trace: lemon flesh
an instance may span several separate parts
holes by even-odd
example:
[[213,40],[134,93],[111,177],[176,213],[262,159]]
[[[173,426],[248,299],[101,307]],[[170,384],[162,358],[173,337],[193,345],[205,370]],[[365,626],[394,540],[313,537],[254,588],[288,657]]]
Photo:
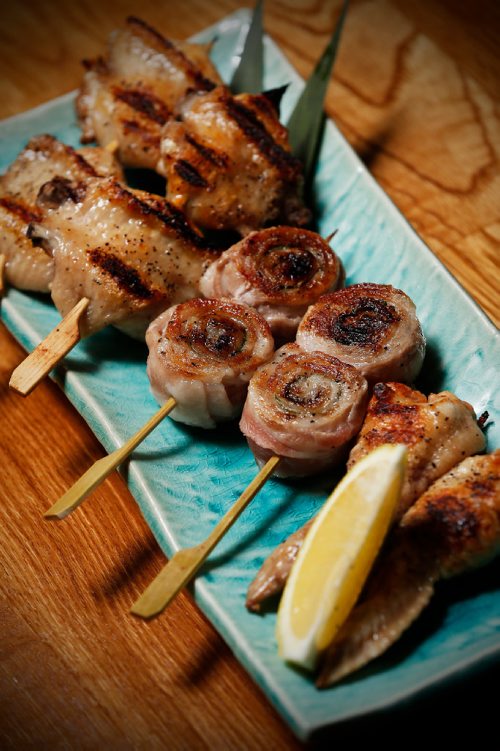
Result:
[[330,643],[353,607],[357,599],[387,532],[400,496],[405,471],[407,451],[404,445],[384,445],[374,450],[356,464],[346,475],[327,500],[310,529],[290,573],[280,604],[277,621],[277,636],[279,652],[283,659],[308,669],[314,669],[319,655]]

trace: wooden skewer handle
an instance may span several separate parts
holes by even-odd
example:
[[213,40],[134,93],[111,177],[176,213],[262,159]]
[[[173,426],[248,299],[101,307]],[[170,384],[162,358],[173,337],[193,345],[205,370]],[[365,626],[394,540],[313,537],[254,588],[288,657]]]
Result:
[[176,553],[133,605],[131,609],[132,613],[143,618],[148,619],[158,615],[193,577],[213,549],[265,483],[274,470],[280,460],[277,456],[271,457],[231,508],[222,518],[204,542],[194,547],[180,550]]
[[23,362],[13,371],[9,384],[12,389],[24,396],[28,395],[35,387],[64,357],[80,340],[79,322],[90,302],[88,298],[82,298],[62,320],[60,324],[48,334]]
[[176,401],[172,396],[140,430],[135,433],[124,445],[107,456],[96,461],[58,501],[43,515],[48,519],[62,519],[79,506],[88,495],[113,471],[125,460],[128,456],[169,413],[176,406]]

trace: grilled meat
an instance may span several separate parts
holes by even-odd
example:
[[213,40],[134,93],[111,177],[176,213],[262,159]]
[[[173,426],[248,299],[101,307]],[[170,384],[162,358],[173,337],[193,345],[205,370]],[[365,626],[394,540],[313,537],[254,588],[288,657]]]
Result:
[[281,341],[288,341],[294,338],[298,325],[308,306],[313,303],[323,294],[340,286],[344,277],[342,264],[329,244],[317,234],[303,229],[287,227],[273,227],[252,233],[224,253],[207,269],[200,283],[201,292],[208,297],[230,297],[238,301],[255,307],[267,320],[275,337]]
[[357,370],[322,352],[304,352],[295,344],[288,344],[279,349],[271,363],[259,369],[251,380],[240,426],[255,456],[257,463],[262,466],[271,456],[278,456],[282,459],[275,472],[277,476],[304,476],[323,470],[339,461],[345,455],[349,441],[358,433],[363,419],[367,397],[367,382]]
[[467,458],[431,486],[406,513],[382,552],[370,577],[360,603],[352,612],[326,653],[317,686],[324,687],[331,685],[381,654],[396,641],[418,616],[432,597],[437,580],[457,575],[489,560],[500,551],[500,450],[492,454]]
[[0,180],[0,251],[6,258],[6,280],[15,287],[38,292],[48,292],[53,274],[53,259],[40,247],[33,245],[26,235],[29,223],[40,221],[42,217],[41,207],[36,205],[37,194],[42,186],[56,176],[81,182],[97,177],[113,175],[121,179],[121,170],[111,153],[103,149],[83,149],[76,151],[48,134],[33,137]]
[[425,342],[413,302],[405,293],[388,285],[370,284],[355,284],[324,296],[308,310],[298,329],[297,343],[305,349],[324,351],[359,369],[370,383],[392,381],[412,383],[421,369],[425,352]]
[[61,315],[67,314],[82,297],[89,297],[90,303],[80,325],[82,337],[88,335],[112,323],[132,336],[142,338],[149,323],[166,307],[198,295],[199,279],[214,254],[181,213],[164,200],[143,192],[127,190],[114,179],[93,179],[84,184],[56,179],[44,185],[37,202],[45,208],[42,222],[30,226],[30,236],[42,244],[54,257],[54,277],[51,288],[52,298]]
[[120,162],[128,166],[156,169],[159,158],[160,135],[163,125],[169,120],[176,105],[191,91],[209,92],[221,79],[208,58],[208,46],[169,41],[141,20],[129,16],[125,29],[111,33],[106,57],[84,62],[86,70],[82,87],[77,100],[77,111],[83,131],[82,140],[85,144],[95,140],[103,146],[113,141],[118,141]]
[[212,429],[219,422],[234,419],[241,411],[246,395],[249,380],[256,369],[272,357],[274,344],[269,327],[263,318],[250,307],[227,300],[195,299],[170,308],[163,313],[149,326],[146,336],[149,352],[147,370],[154,396],[161,404],[173,395],[178,403],[170,415],[180,422]]
[[303,226],[310,221],[310,212],[305,208],[299,195],[301,183],[301,165],[291,154],[286,129],[280,123],[274,105],[265,95],[241,94],[233,97],[226,87],[218,87],[212,91],[186,99],[178,109],[178,118],[164,126],[161,147],[161,159],[157,169],[167,178],[168,198],[181,207],[195,224],[207,230],[232,230],[244,235],[251,231],[276,223]]

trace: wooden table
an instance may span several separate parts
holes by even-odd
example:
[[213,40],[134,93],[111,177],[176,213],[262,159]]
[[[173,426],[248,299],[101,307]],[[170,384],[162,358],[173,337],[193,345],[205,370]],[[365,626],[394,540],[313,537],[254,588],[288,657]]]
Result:
[[[153,749],[292,749],[301,747],[186,593],[181,595],[161,618],[147,625],[128,616],[129,606],[165,561],[121,478],[115,473],[70,521],[61,525],[42,522],[41,514],[104,450],[56,386],[46,382],[25,400],[7,390],[9,375],[25,354],[0,324],[0,427],[1,455],[0,556],[2,575],[0,583],[0,744],[2,748]],[[492,1],[359,0],[352,3],[326,108],[378,180],[427,243],[489,315],[498,321],[496,261],[500,240],[500,117],[500,6]],[[8,116],[77,87],[81,76],[79,59],[99,54],[109,33],[127,14],[138,13],[168,36],[184,38],[238,8],[239,0],[184,0],[180,2],[143,0],[140,7],[129,0],[84,1],[18,0],[2,11],[0,58],[0,117]],[[415,738],[422,730],[422,717],[440,719],[451,733],[457,717],[472,727],[480,719],[482,730],[496,718],[485,681],[496,666],[430,698],[393,710],[385,721],[375,717],[331,729],[325,743],[366,738],[403,720]],[[340,9],[338,0],[266,0],[265,26],[303,76],[308,75]],[[470,710],[481,705],[481,718]]]

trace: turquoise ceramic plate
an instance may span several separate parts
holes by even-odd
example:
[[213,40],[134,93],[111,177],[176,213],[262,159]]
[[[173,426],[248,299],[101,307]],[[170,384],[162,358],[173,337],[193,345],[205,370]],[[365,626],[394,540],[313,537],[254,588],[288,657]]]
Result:
[[[295,732],[304,739],[316,728],[390,705],[492,657],[500,651],[500,592],[483,585],[484,573],[476,573],[463,598],[452,598],[441,611],[441,622],[417,637],[409,635],[396,658],[388,656],[347,683],[319,693],[309,679],[284,666],[277,657],[274,635],[275,615],[249,615],[244,606],[246,588],[268,552],[318,508],[333,483],[333,478],[311,489],[310,484],[269,482],[214,553],[193,587],[196,601]],[[338,228],[335,246],[347,269],[348,283],[366,281],[390,283],[405,290],[415,301],[429,344],[421,387],[427,391],[448,388],[473,404],[478,414],[487,408],[492,420],[488,435],[490,449],[499,445],[499,405],[493,388],[500,364],[493,326],[425,246],[375,182],[331,122],[327,127],[316,177],[319,228],[323,236]],[[202,540],[255,474],[253,458],[235,425],[212,432],[188,429],[166,420],[136,452],[128,472],[128,484],[165,554]],[[145,372],[146,347],[108,329],[77,346],[58,375],[66,393],[108,451],[116,448],[156,410]],[[76,146],[80,135],[74,117],[72,94],[1,123],[0,169],[5,169],[32,135],[47,131]],[[2,305],[2,319],[28,351],[57,324],[59,317],[49,300],[10,290]],[[239,12],[199,36],[202,41],[218,36],[213,58],[226,79],[230,77],[248,23],[247,12]],[[265,42],[265,86],[270,88],[290,82],[283,104],[285,120],[303,84],[270,39]]]

